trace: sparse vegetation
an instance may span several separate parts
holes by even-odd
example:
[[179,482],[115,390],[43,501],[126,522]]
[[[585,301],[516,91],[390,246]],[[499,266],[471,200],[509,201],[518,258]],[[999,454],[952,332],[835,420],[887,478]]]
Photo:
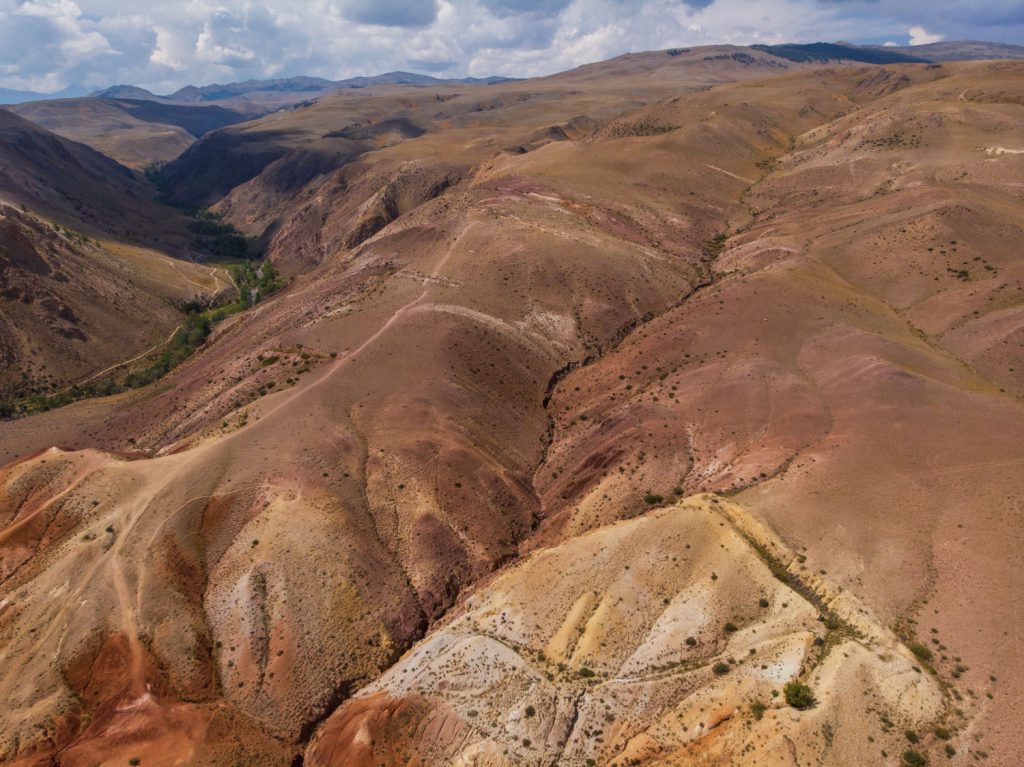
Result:
[[726,674],[731,671],[731,667],[726,663],[720,661],[715,663],[712,667],[712,671],[717,675],[721,676]]

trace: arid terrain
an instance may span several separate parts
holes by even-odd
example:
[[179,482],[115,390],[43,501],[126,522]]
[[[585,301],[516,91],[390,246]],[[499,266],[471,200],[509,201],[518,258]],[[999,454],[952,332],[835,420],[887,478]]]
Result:
[[193,355],[151,385],[0,422],[0,763],[15,765],[310,765],[314,767],[769,765],[1018,765],[1024,746],[1024,607],[1018,595],[1024,504],[1024,61],[871,64],[793,60],[764,49],[719,46],[632,54],[544,78],[500,83],[386,84],[343,90],[201,135],[162,169],[156,185],[95,151],[0,110],[0,353],[30,376],[68,384],[157,346],[182,320],[183,301],[227,301],[229,274],[191,249],[183,207],[203,207],[254,241],[286,287],[220,322]]

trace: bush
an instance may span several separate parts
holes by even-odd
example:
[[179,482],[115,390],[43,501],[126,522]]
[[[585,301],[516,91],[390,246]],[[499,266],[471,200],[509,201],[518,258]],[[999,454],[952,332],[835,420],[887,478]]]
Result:
[[902,758],[903,764],[909,767],[924,767],[927,763],[927,758],[919,752],[914,750],[908,750],[903,753]]
[[733,622],[727,622],[724,626],[725,632],[729,633],[733,633],[738,631],[738,627]]
[[583,678],[592,678],[596,675],[594,671],[586,667],[581,667],[578,672],[578,675]]
[[654,505],[663,502],[664,498],[660,495],[652,493],[647,493],[644,497],[645,502],[650,505]]
[[907,646],[918,659],[924,662],[930,662],[933,657],[931,650],[926,646],[919,642],[910,642]]
[[761,701],[755,701],[750,704],[751,712],[756,720],[761,720],[768,707],[766,704]]
[[783,691],[787,704],[798,709],[806,709],[812,707],[816,702],[813,692],[810,687],[796,680],[793,680],[785,685]]
[[727,664],[723,662],[719,661],[712,666],[712,671],[717,675],[721,676],[726,674],[731,671],[731,667]]

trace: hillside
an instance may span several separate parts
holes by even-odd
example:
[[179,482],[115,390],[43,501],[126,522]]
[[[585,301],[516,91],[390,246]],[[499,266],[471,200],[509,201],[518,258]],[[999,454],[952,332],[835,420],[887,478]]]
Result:
[[80,98],[31,102],[7,108],[12,112],[64,137],[89,146],[130,168],[142,169],[151,164],[170,161],[178,156],[198,138],[207,132],[248,119],[247,115],[217,106],[183,106],[139,99]]
[[220,294],[230,286],[223,272],[172,257],[188,254],[187,222],[179,212],[155,201],[155,191],[122,166],[86,146],[68,141],[8,112],[0,111],[0,361],[0,401],[6,403],[34,394],[51,393],[162,342],[183,319],[179,306],[187,300]]
[[[0,426],[0,710],[0,760],[13,764],[245,764],[365,767],[563,765],[1014,765],[1024,744],[1019,707],[1024,678],[1014,633],[1024,614],[1016,597],[1024,455],[1024,231],[1024,63],[867,64],[794,61],[760,49],[719,47],[631,54],[540,79],[492,85],[355,88],[207,134],[166,168],[162,181],[177,201],[210,206],[264,244],[269,260],[292,279],[283,292],[225,321],[195,356],[137,395],[86,401]],[[25,140],[94,164],[94,154],[37,130]]]

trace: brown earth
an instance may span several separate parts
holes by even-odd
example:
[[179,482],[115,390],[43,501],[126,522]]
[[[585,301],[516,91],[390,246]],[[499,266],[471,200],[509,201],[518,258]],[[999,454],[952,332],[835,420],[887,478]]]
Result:
[[[285,764],[302,751],[308,764],[900,764],[910,750],[949,764],[1014,764],[1021,747],[1021,611],[1015,598],[1024,458],[1021,235],[1024,64],[917,65],[787,71],[694,52],[639,54],[550,78],[459,93],[335,94],[310,107],[224,130],[199,143],[171,168],[185,196],[207,191],[229,219],[265,237],[272,260],[295,277],[283,294],[226,322],[203,351],[150,390],[1,424],[0,536],[0,687],[10,702],[0,714],[0,755],[12,760],[220,764],[231,745],[266,763]],[[803,711],[787,704],[781,688],[792,679],[809,684],[818,703]],[[210,188],[198,159],[220,152],[224,188]]]

